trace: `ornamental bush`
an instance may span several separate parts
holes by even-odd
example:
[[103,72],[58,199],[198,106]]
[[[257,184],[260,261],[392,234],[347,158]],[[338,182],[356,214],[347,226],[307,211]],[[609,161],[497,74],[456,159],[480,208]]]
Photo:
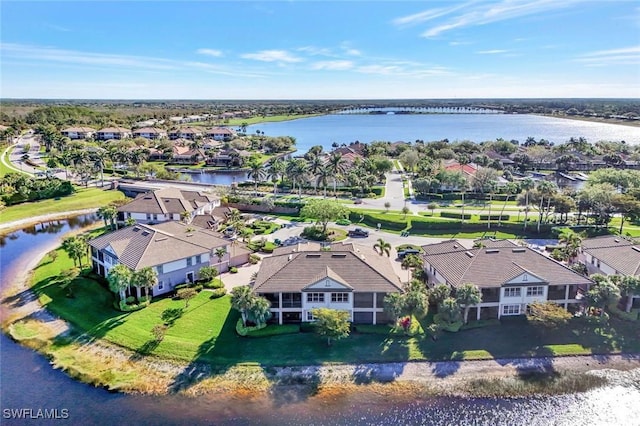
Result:
[[212,291],[211,294],[210,299],[216,299],[224,296],[227,292],[225,288],[223,286],[222,288],[218,288]]

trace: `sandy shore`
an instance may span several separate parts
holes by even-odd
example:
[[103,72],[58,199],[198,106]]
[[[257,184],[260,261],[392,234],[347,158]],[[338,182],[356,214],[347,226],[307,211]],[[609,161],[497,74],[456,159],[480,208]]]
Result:
[[[248,366],[234,367],[219,375],[207,364],[190,364],[149,357],[141,357],[131,351],[100,340],[94,340],[81,336],[66,348],[63,354],[49,351],[47,346],[38,348],[50,357],[54,367],[63,369],[73,376],[96,385],[126,392],[160,394],[179,392],[194,395],[224,391],[236,392],[238,388],[250,388],[254,391],[267,391],[272,383],[320,383],[324,385],[341,385],[390,383],[413,385],[427,385],[433,391],[445,394],[456,394],[463,384],[475,380],[508,379],[517,377],[525,373],[583,373],[599,370],[611,369],[631,372],[631,377],[640,384],[640,354],[601,355],[515,359],[497,359],[477,361],[408,362],[373,364],[350,364],[267,368]],[[45,254],[59,244],[63,236],[46,246],[40,247],[36,255],[30,256],[15,277],[10,288],[3,288],[2,307],[3,331],[11,335],[13,324],[22,321],[36,322],[41,336],[46,339],[67,334],[71,329],[70,325],[47,311],[29,288],[31,271]],[[102,377],[87,377],[87,371],[82,369],[81,363],[104,366],[102,370],[140,377],[140,380],[117,386]],[[34,347],[28,340],[24,344]]]

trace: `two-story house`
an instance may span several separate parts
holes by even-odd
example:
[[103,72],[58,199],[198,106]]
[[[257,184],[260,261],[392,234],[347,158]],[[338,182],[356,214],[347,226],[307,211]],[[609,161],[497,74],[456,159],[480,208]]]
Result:
[[[220,198],[214,195],[198,191],[187,191],[174,188],[164,188],[137,195],[135,199],[128,203],[118,207],[119,216],[119,220],[123,221],[129,218],[135,219],[139,223],[156,223],[174,220],[183,220],[189,223],[196,215],[210,215],[215,207],[220,206]],[[188,218],[185,218],[184,212],[189,213]]]
[[133,137],[140,137],[145,138],[151,140],[155,140],[165,138],[167,137],[167,132],[163,130],[152,127],[144,127],[136,129],[132,131]]
[[[579,261],[586,265],[587,269],[590,274],[597,273],[609,275],[640,276],[640,244],[637,244],[634,240],[620,236],[607,235],[583,240],[582,245],[581,252],[578,257]],[[640,294],[632,296],[631,306],[640,307]]]
[[72,140],[87,139],[91,137],[96,131],[96,130],[90,127],[68,127],[60,131],[61,135],[67,137]]
[[211,138],[217,141],[226,141],[231,140],[235,136],[235,132],[229,128],[223,127],[215,127],[207,130],[206,135]]
[[100,141],[113,140],[111,139],[117,140],[129,138],[132,134],[130,129],[119,127],[108,127],[98,130],[95,134],[95,139]]
[[276,249],[273,256],[263,259],[252,290],[270,301],[274,320],[281,324],[293,322],[305,322],[314,320],[311,310],[315,308],[327,308],[345,310],[349,313],[350,320],[355,323],[375,324],[389,322],[390,318],[384,310],[384,298],[387,294],[402,291],[399,278],[395,273],[389,259],[378,254],[372,248],[350,244],[336,244],[323,248],[317,243],[308,243]]
[[538,301],[551,301],[562,306],[566,309],[576,309],[581,302],[579,294],[585,292],[592,283],[589,279],[575,272],[558,262],[538,252],[526,247],[521,247],[507,240],[482,240],[484,247],[467,249],[458,240],[448,240],[440,243],[422,246],[424,265],[430,285],[449,284],[453,290],[465,283],[475,284],[482,291],[482,302],[476,306],[476,319],[483,319],[525,314],[528,304]]
[[[221,272],[225,272],[232,266],[237,266],[248,262],[250,251],[240,244],[234,244],[212,231],[178,222],[167,222],[156,225],[137,225],[121,229],[98,237],[89,242],[93,271],[105,278],[113,266],[120,263],[125,265],[135,272],[146,267],[154,268],[158,277],[158,284],[152,288],[152,295],[157,296],[173,291],[176,285],[197,280],[200,269],[205,266],[214,266]],[[224,249],[224,256],[217,256],[223,252],[218,249]]]
[[170,140],[182,139],[186,139],[192,141],[198,138],[198,137],[202,137],[204,133],[201,129],[193,127],[182,127],[184,128],[173,129],[168,132],[168,136]]

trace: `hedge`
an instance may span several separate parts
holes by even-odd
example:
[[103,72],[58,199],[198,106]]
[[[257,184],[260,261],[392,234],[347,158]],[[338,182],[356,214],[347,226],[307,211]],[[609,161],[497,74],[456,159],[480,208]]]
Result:
[[[397,220],[392,216],[382,214],[368,213],[361,213],[357,211],[351,211],[349,217],[350,221],[355,224],[358,223],[362,223],[375,228],[378,223],[381,224],[381,228],[395,230],[405,230],[408,226],[408,221],[401,216],[396,216]],[[362,216],[362,222],[360,220]]]
[[300,326],[296,324],[286,324],[284,325],[268,325],[264,327],[254,330],[249,330],[246,335],[248,337],[258,338],[265,337],[280,335],[289,334],[296,334],[300,332]]
[[210,299],[216,299],[224,296],[227,292],[225,288],[224,287],[222,288],[218,288],[212,291],[211,294]]
[[[463,219],[463,217],[462,213],[454,212],[448,212],[444,211],[440,213],[440,217],[459,219]],[[465,220],[469,220],[471,218],[471,214],[465,214],[464,217]]]
[[480,215],[479,217],[481,221],[489,221],[487,220],[495,221],[500,220],[505,221],[509,221],[510,216],[507,214],[499,215],[494,215],[492,214],[491,216],[484,214],[486,215]]
[[618,308],[615,304],[608,305],[608,310],[610,314],[622,320],[627,321],[638,321],[639,319],[638,314],[639,316],[638,310],[633,310],[630,312],[626,312]]

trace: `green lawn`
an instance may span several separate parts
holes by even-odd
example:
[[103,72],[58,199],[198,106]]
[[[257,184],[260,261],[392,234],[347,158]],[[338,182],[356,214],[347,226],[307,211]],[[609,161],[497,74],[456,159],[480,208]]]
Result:
[[[0,177],[1,177],[9,173],[22,173],[27,174],[26,172],[22,172],[18,169],[11,168],[7,166],[2,162],[0,162]],[[9,151],[8,150],[5,154],[4,152],[3,159],[8,163],[9,161],[9,154],[8,156]]]
[[5,223],[28,218],[34,216],[76,210],[101,207],[115,201],[125,199],[123,192],[112,190],[107,191],[97,188],[77,188],[76,193],[57,199],[51,199],[27,203],[23,203],[13,206],[8,207],[1,212],[0,219],[0,223]]
[[166,309],[184,309],[185,302],[166,298],[154,301],[148,308],[132,313],[121,313],[113,310],[113,294],[92,280],[80,279],[74,285],[74,298],[67,298],[59,288],[51,283],[51,278],[71,264],[63,251],[55,263],[46,259],[36,270],[34,276],[34,288],[42,301],[51,311],[68,320],[91,337],[102,338],[119,345],[136,351],[179,360],[203,362],[226,367],[243,363],[258,364],[262,366],[357,362],[389,362],[421,360],[444,360],[624,352],[640,352],[640,338],[637,324],[627,323],[612,319],[610,325],[599,326],[576,320],[560,330],[549,330],[520,321],[506,321],[498,325],[452,333],[443,333],[436,342],[424,334],[413,337],[387,333],[355,333],[327,348],[325,340],[312,333],[287,334],[258,338],[243,338],[236,335],[235,325],[239,316],[230,306],[230,296],[212,300],[206,290],[192,300],[183,314],[168,331],[163,341],[157,346],[151,336],[152,326],[162,323],[161,316]]

